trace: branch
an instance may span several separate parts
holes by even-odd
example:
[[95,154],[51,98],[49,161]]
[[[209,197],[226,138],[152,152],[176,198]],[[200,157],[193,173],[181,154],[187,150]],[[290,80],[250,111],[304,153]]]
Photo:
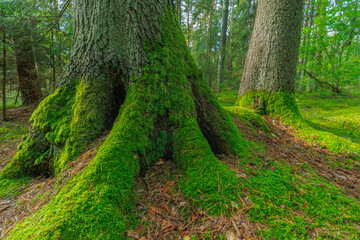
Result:
[[317,78],[310,73],[308,71],[304,70],[307,75],[318,82],[323,85],[325,85],[331,88],[332,92],[341,93],[341,90],[338,88],[324,81],[322,81]]
[[30,50],[37,46],[46,36],[59,22],[65,12],[65,11],[70,4],[71,2],[71,0],[67,0],[67,1],[64,6],[61,10],[58,16],[56,21],[55,22],[46,32],[33,46],[28,50]]

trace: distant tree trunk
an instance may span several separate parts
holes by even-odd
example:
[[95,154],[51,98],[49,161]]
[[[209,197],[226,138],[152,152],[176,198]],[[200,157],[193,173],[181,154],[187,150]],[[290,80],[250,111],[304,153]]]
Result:
[[[220,105],[199,71],[192,57],[181,29],[172,0],[74,0],[74,34],[71,58],[65,76],[55,93],[43,100],[33,114],[31,128],[29,133],[12,162],[3,171],[1,177],[8,177],[59,173],[83,151],[84,147],[103,134],[107,128],[112,130],[87,167],[51,199],[42,210],[47,212],[26,219],[26,225],[20,225],[10,235],[9,239],[26,239],[39,233],[49,239],[126,239],[126,230],[133,227],[136,222],[134,194],[133,189],[137,175],[160,159],[172,159],[184,173],[182,180],[183,194],[196,201],[206,197],[205,206],[223,205],[218,203],[238,196],[235,173],[217,159],[214,153],[233,154],[246,153],[246,146],[231,118]],[[226,186],[221,192],[221,200],[218,196],[218,182]]]
[[21,27],[21,31],[14,37],[15,47],[15,53],[19,83],[20,90],[22,99],[22,103],[25,105],[38,103],[41,100],[42,96],[41,88],[35,64],[35,60],[33,51],[32,47],[33,41],[31,40],[30,31],[26,23]]
[[[230,51],[232,50],[232,45],[233,41],[232,30],[233,18],[234,10],[234,6],[235,0],[232,0],[231,11],[231,13],[229,23],[229,45]],[[233,70],[232,69],[233,56],[232,52],[231,51],[230,53],[229,59],[227,67],[228,72],[229,71]]]
[[[315,5],[317,5],[317,4],[316,0],[313,0],[311,3],[310,17],[309,25],[310,27],[314,27],[315,26],[314,22],[315,14]],[[311,92],[316,86],[316,83],[314,79],[310,78],[308,78],[308,81],[306,86],[306,90],[307,92]],[[320,48],[316,54],[315,58],[318,57],[322,58],[321,57],[321,50]],[[313,41],[308,44],[310,45],[314,45],[315,39],[313,39]],[[307,61],[305,61],[305,65],[307,66],[308,65]],[[304,72],[305,73],[307,71],[304,71]],[[319,61],[321,61],[320,58]],[[306,70],[308,69],[304,69]],[[310,38],[310,35],[309,36]]]
[[216,0],[213,0],[212,6],[209,13],[209,18],[207,26],[206,37],[206,54],[207,58],[209,57],[211,49],[211,29],[212,17],[214,8],[216,8]]
[[[303,82],[305,74],[305,69],[306,55],[306,51],[304,55],[304,56],[299,59],[299,63],[302,68],[299,72],[299,90],[302,91],[303,87]],[[304,27],[309,27],[310,10],[311,9],[310,4],[311,0],[307,0],[307,2],[305,8],[305,18]],[[303,33],[301,44],[301,45],[303,48],[307,48],[307,41],[308,35],[307,33]]]
[[192,5],[192,0],[187,0],[187,45],[189,49],[190,47],[190,29],[191,31],[190,17]]
[[[281,91],[291,95],[294,91],[295,83],[296,68],[298,60],[298,52],[300,40],[303,10],[303,0],[295,0],[291,1],[285,0],[259,0],[257,9],[255,22],[249,49],[247,55],[243,74],[239,91],[239,95],[244,105],[259,105],[255,108],[260,108],[263,112],[270,111],[270,106],[267,106],[267,100],[254,96],[267,92],[271,94]],[[258,91],[258,94],[253,93]]]
[[4,121],[7,120],[6,107],[6,90],[7,72],[7,64],[6,57],[7,59],[6,44],[6,34],[5,27],[2,32],[3,32],[3,37],[2,41],[3,45],[3,73],[2,90],[3,110],[2,111],[3,115],[3,119]]
[[181,10],[182,4],[182,0],[176,0],[176,12],[178,13],[180,25],[181,27],[182,19],[182,8]]
[[223,83],[224,79],[225,58],[226,49],[227,31],[228,24],[229,6],[229,0],[223,0],[223,5],[222,20],[222,24],[220,40],[219,60],[218,67],[217,92],[218,91],[219,93],[220,89],[220,85]]
[[[51,32],[51,52],[52,70],[52,76],[51,83],[48,85],[51,86],[51,91],[48,93],[53,92],[54,92],[56,88],[56,56],[54,51],[55,45],[55,37],[57,29],[57,27],[54,27]],[[57,16],[58,14],[58,7],[57,0],[53,0],[53,12],[54,16]]]

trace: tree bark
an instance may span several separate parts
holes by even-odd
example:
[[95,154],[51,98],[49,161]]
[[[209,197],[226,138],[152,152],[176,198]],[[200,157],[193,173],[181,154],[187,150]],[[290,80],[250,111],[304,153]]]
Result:
[[225,59],[226,46],[227,34],[228,21],[229,9],[229,0],[223,0],[223,5],[222,20],[222,24],[220,40],[219,60],[218,67],[218,74],[217,91],[220,91],[220,85],[223,83],[224,79]]
[[[247,55],[243,74],[239,90],[240,102],[241,105],[253,105],[254,108],[258,108],[260,112],[265,114],[269,111],[277,111],[277,107],[270,107],[276,103],[270,101],[271,93],[284,92],[284,99],[291,99],[289,104],[295,115],[298,113],[296,101],[290,95],[294,92],[295,82],[296,68],[298,60],[298,52],[300,40],[303,10],[303,0],[296,0],[292,1],[282,0],[259,0],[257,9],[255,22],[249,49]],[[261,95],[266,96],[268,97],[261,97]]]
[[31,34],[27,24],[26,23],[21,27],[21,31],[14,36],[15,48],[15,53],[19,83],[20,90],[22,99],[22,103],[25,105],[38,103],[42,97],[42,93],[40,84],[36,68],[34,55],[32,47],[33,42],[31,38]]
[[260,0],[258,4],[255,23],[249,50],[246,58],[244,72],[242,77],[239,95],[243,95],[249,90],[265,90],[275,92],[279,90],[287,90],[294,93],[294,81],[296,70],[298,51],[300,38],[303,1],[301,0],[292,1],[280,0],[273,1],[267,0]]
[[[90,1],[76,0],[74,4],[74,34],[72,56],[65,77],[57,90],[43,101],[35,111],[32,118],[30,134],[19,147],[19,151],[12,161],[2,172],[2,177],[11,177],[23,175],[57,174],[67,167],[68,162],[75,159],[87,145],[100,136],[106,128],[112,129],[106,140],[85,170],[79,174],[55,196],[45,208],[46,214],[36,214],[11,232],[9,239],[23,239],[33,236],[70,239],[125,239],[126,230],[135,226],[133,193],[134,179],[139,173],[161,158],[174,160],[184,172],[181,188],[188,199],[201,199],[204,195],[208,200],[202,206],[212,206],[220,201],[235,201],[237,181],[233,172],[215,158],[215,153],[238,154],[246,153],[247,146],[227,112],[223,109],[199,72],[186,44],[172,0],[136,0],[130,1],[122,0]],[[219,197],[218,186],[219,181],[227,186]]]

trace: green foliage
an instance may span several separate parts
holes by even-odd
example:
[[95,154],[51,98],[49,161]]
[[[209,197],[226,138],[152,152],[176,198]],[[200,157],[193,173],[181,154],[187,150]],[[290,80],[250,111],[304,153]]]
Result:
[[[342,89],[347,86],[352,85],[358,85],[358,81],[360,74],[359,67],[359,37],[360,21],[359,17],[360,11],[357,1],[350,1],[340,0],[336,1],[326,0],[311,0],[310,5],[306,4],[305,13],[308,25],[303,27],[302,42],[300,49],[300,59],[298,68],[300,72],[300,78],[298,84],[300,90],[311,91],[320,84],[302,72],[304,69],[322,81]],[[328,88],[325,84],[321,87]]]

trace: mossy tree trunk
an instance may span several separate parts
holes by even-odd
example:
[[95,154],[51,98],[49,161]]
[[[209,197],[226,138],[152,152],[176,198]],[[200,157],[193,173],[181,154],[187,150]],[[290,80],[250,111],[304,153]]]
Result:
[[204,199],[195,203],[203,207],[213,206],[211,213],[222,211],[225,205],[218,202],[235,201],[239,198],[236,175],[214,157],[216,153],[239,154],[246,153],[247,148],[231,118],[220,105],[199,71],[187,47],[172,0],[135,0],[131,1],[121,0],[88,1],[76,0],[74,4],[74,40],[71,59],[66,76],[55,93],[46,98],[35,111],[31,119],[32,126],[28,138],[19,146],[19,151],[13,160],[2,172],[2,177],[59,173],[92,141],[108,129],[112,128],[111,132],[88,167],[57,194],[46,207],[46,214],[37,213],[19,225],[10,235],[10,239],[33,237],[41,239],[61,237],[65,238],[122,239],[126,229],[135,224],[133,210],[134,206],[132,189],[137,175],[160,158],[173,159],[184,172],[181,187],[184,193],[192,199]]
[[30,30],[28,26],[28,23],[24,22],[24,25],[20,27],[20,32],[16,33],[14,37],[15,47],[15,53],[19,82],[19,87],[21,94],[22,102],[24,105],[33,104],[39,103],[42,97],[42,93],[40,84],[36,68],[34,55],[32,47],[33,43]]
[[277,111],[276,108],[270,109],[276,100],[272,101],[268,98],[274,93],[281,91],[284,94],[278,94],[276,98],[282,95],[288,95],[287,100],[283,102],[287,104],[290,109],[296,106],[294,100],[289,101],[294,91],[295,84],[296,68],[298,60],[298,51],[299,47],[302,21],[304,0],[295,0],[291,1],[285,0],[259,0],[256,15],[250,46],[246,58],[244,70],[239,90],[240,104],[247,106],[251,105],[252,107],[259,108],[263,111]]

